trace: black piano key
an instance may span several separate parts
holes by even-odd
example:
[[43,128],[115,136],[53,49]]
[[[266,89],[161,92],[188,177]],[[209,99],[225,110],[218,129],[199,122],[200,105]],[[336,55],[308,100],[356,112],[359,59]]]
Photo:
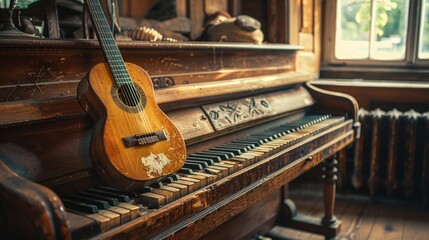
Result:
[[[208,150],[201,153],[207,153],[214,154],[218,153],[224,155],[226,155],[228,158],[227,159],[231,158],[235,157],[234,153],[227,151],[214,151]],[[225,159],[223,159],[223,160],[227,160]]]
[[172,174],[171,176],[174,181],[178,181],[180,178],[181,177],[177,174]]
[[248,151],[253,148],[252,147],[248,145],[235,143],[226,143],[228,144],[224,144],[217,147],[224,148],[233,148],[238,149],[243,153]]
[[262,146],[262,143],[258,141],[253,141],[249,140],[239,139],[240,140],[236,140],[231,143],[240,143],[247,144],[251,145],[250,144],[256,147],[260,146],[261,144]]
[[68,199],[62,199],[62,201],[65,207],[71,209],[87,213],[92,214],[98,213],[98,209],[96,205],[84,203]]
[[294,127],[284,126],[279,126],[277,127],[272,130],[276,131],[280,132],[279,133],[283,135],[295,132],[298,130]]
[[243,148],[247,150],[248,151],[256,147],[254,144],[237,143],[234,142],[230,142],[228,143],[220,146],[235,146]]
[[214,163],[214,161],[208,158],[196,157],[187,157],[187,162],[188,160],[193,161],[198,161],[203,162],[207,164],[207,166],[215,164]]
[[118,199],[118,201],[122,202],[126,202],[127,203],[131,201],[129,197],[126,195],[115,193],[111,193],[113,192],[106,191],[99,189],[89,189],[86,191],[97,194],[101,194],[101,195]]
[[163,183],[161,182],[155,182],[151,184],[150,187],[155,188],[159,188],[163,186]]
[[194,170],[202,170],[203,168],[201,164],[195,163],[190,163],[186,161],[185,160],[185,165],[184,163],[183,168],[186,168]]
[[197,160],[191,160],[187,159],[185,163],[193,163],[198,164],[203,168],[209,167],[208,166],[208,164],[206,162]]
[[84,191],[82,191],[77,193],[78,195],[83,196],[90,197],[95,199],[107,201],[111,206],[117,206],[119,203],[119,201],[115,198],[110,197],[101,195],[99,194],[92,193]]
[[99,186],[98,188],[102,190],[108,191],[114,193],[116,193],[129,196],[130,198],[134,198],[139,197],[137,196],[139,195],[134,192],[127,192],[121,191],[117,189],[111,187],[105,186]]
[[188,157],[206,158],[210,159],[214,162],[218,162],[222,161],[222,158],[219,156],[215,155],[205,154],[196,153],[191,155]]
[[270,134],[266,134],[262,133],[260,134],[253,134],[249,136],[252,137],[253,137],[261,139],[266,139],[270,141],[272,141],[276,138],[272,135]]
[[287,127],[295,129],[295,131],[301,130],[303,127],[303,125],[306,123],[292,123],[294,124],[287,125]]
[[285,136],[290,133],[292,132],[288,131],[281,131],[281,129],[278,133],[278,136],[281,137]]
[[288,124],[286,127],[289,129],[293,129],[295,131],[301,130],[303,128],[302,124],[303,125],[302,123],[294,123],[292,124]]
[[193,174],[193,170],[189,168],[183,167],[177,171],[182,174]]
[[71,194],[66,197],[66,199],[68,199],[85,203],[89,204],[96,205],[98,209],[108,209],[110,206],[107,201],[99,200],[87,197]]
[[251,141],[256,141],[260,143],[261,144],[267,143],[270,141],[267,139],[254,137],[248,136],[249,137],[245,137],[240,140]]
[[276,127],[275,129],[280,129],[284,131],[295,132],[297,131],[296,126],[291,126],[287,124],[283,125],[281,125]]
[[174,179],[170,176],[162,180],[162,182],[167,184],[170,183],[174,182]]
[[139,189],[139,192],[144,193],[148,192],[152,192],[153,188],[148,186],[145,187],[141,188],[143,189]]
[[279,132],[280,134],[285,135],[296,131],[297,130],[293,127],[280,126],[275,128],[274,129],[274,130]]
[[226,160],[230,159],[229,155],[225,153],[219,152],[215,152],[203,151],[205,152],[200,152],[197,154],[209,156],[214,156],[218,157],[222,160]]
[[215,147],[208,150],[213,151],[217,151],[231,153],[233,154],[232,158],[233,157],[237,155],[241,155],[242,154],[241,150],[234,148],[217,147]]
[[275,129],[270,129],[268,130],[263,131],[265,132],[259,133],[258,133],[250,135],[251,136],[263,136],[263,137],[267,136],[271,136],[273,138],[278,138],[280,137],[279,132],[279,131]]

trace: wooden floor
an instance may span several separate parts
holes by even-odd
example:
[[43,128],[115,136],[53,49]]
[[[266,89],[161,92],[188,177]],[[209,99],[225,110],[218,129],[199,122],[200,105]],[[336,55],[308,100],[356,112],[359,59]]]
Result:
[[[419,202],[410,202],[381,198],[371,199],[367,196],[348,194],[337,194],[335,210],[336,216],[342,220],[341,232],[336,239],[372,239],[376,240],[401,239],[429,239],[429,211],[425,211]],[[290,193],[290,197],[295,203],[299,212],[305,214],[315,216],[323,216],[323,203],[321,191],[309,190],[304,190],[313,188],[302,186],[299,189],[293,188]],[[272,231],[287,237],[285,239],[325,239],[319,235],[316,235],[285,228],[276,227]]]

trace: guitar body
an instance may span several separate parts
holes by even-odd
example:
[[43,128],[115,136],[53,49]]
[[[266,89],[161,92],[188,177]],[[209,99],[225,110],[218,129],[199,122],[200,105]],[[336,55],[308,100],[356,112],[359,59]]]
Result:
[[[122,190],[127,191],[150,184],[156,179],[178,171],[184,164],[186,157],[186,147],[181,134],[171,121],[159,108],[156,102],[151,79],[146,72],[137,65],[129,63],[125,64],[132,82],[136,90],[131,96],[138,96],[137,101],[127,104],[126,97],[121,95],[121,90],[115,84],[107,63],[100,63],[93,67],[88,75],[79,83],[78,94],[79,100],[83,108],[91,117],[95,124],[90,147],[90,157],[97,172],[107,184]],[[144,135],[151,132],[161,132],[165,135],[165,139],[153,143],[135,144],[128,147],[124,140],[139,135]]]

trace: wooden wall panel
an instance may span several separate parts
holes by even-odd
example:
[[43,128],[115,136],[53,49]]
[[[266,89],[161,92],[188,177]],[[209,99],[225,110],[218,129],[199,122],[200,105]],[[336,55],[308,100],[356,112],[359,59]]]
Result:
[[322,5],[322,1],[316,0],[314,1],[313,22],[313,33],[314,37],[313,42],[313,51],[315,55],[315,60],[314,64],[316,68],[315,71],[319,77],[320,73],[321,56],[322,32],[322,16],[323,10]]
[[314,36],[312,33],[300,32],[298,36],[299,36],[299,45],[303,46],[305,51],[312,52],[313,52],[314,48]]
[[287,1],[285,0],[269,0],[268,3],[267,25],[266,40],[271,43],[287,43],[286,35],[287,29],[286,30],[287,16],[287,7],[286,9]]
[[302,0],[301,6],[301,10],[302,14],[301,16],[302,20],[301,21],[300,32],[304,33],[308,33],[312,34],[313,32],[314,18],[313,20],[314,4],[314,0]]
[[186,0],[176,0],[176,11],[177,17],[187,17],[187,5]]
[[304,50],[299,52],[297,56],[297,70],[311,74],[316,78],[319,76],[320,66],[321,23],[322,7],[321,1],[317,0],[301,0],[297,1],[289,1],[289,43],[303,46]]
[[156,0],[147,0],[143,1],[139,0],[122,0],[121,3],[122,10],[120,14],[123,16],[137,18],[144,18],[150,9],[156,2]]
[[425,84],[398,82],[394,83],[362,81],[358,82],[350,80],[323,80],[315,81],[314,84],[318,87],[327,90],[345,93],[354,97],[359,102],[359,107],[367,109],[373,109],[376,107],[381,107],[382,105],[395,107],[402,111],[407,111],[411,107],[421,112],[428,111],[429,109],[429,87]]
[[301,6],[300,1],[288,1],[288,43],[296,45],[299,44],[299,38],[298,36],[300,23],[301,19],[301,15],[300,6]]
[[214,14],[220,10],[223,10],[228,11],[228,2],[225,0],[204,0],[204,11],[206,15],[210,15]]
[[204,5],[203,0],[189,0],[188,5],[189,3],[189,15],[191,22],[191,32],[190,36],[191,40],[195,40],[201,36],[203,32],[203,27],[205,15],[204,16],[203,5]]

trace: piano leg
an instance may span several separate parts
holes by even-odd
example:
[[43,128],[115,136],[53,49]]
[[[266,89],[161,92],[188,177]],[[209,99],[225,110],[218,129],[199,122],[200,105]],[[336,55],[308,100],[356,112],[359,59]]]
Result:
[[338,178],[337,176],[338,168],[338,162],[335,154],[333,157],[329,158],[325,161],[325,165],[323,169],[323,177],[325,181],[324,186],[324,207],[325,215],[322,219],[322,224],[326,229],[326,233],[324,234],[326,239],[334,239],[338,233],[341,225],[341,221],[337,219],[334,215],[335,196],[336,188],[335,184]]
[[[341,221],[334,216],[335,192],[335,185],[337,178],[337,165],[338,163],[335,155],[326,160],[323,168],[324,190],[324,216],[320,219],[315,218],[298,214],[295,204],[291,199],[286,199],[283,203],[280,216],[279,225],[281,226],[318,234],[325,236],[325,239],[335,239],[335,236],[340,232]],[[278,236],[277,234],[273,237],[276,239],[287,239],[287,236]]]

